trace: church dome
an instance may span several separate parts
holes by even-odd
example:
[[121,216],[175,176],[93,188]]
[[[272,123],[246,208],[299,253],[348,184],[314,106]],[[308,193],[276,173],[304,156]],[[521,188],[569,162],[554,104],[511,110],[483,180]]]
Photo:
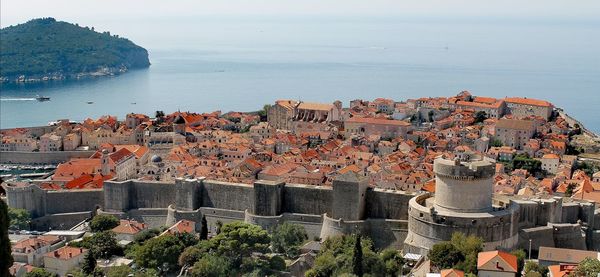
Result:
[[151,161],[154,163],[158,163],[162,162],[162,158],[161,157],[157,155],[154,155],[151,157]]

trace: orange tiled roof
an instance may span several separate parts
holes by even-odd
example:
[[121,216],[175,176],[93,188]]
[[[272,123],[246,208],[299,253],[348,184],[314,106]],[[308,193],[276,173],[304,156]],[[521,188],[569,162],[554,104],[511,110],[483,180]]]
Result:
[[63,247],[48,253],[44,255],[47,257],[52,257],[63,260],[68,260],[83,254],[87,252],[88,251],[82,248],[67,246]]
[[112,229],[113,232],[120,234],[136,234],[143,230],[147,227],[144,223],[140,223],[134,220],[125,220],[121,219],[119,225]]
[[57,168],[54,175],[52,176],[52,180],[57,181],[70,181],[81,176],[85,174],[93,174],[99,171],[101,167],[101,163],[100,159],[73,159],[68,162],[60,164]]
[[506,102],[511,103],[526,105],[530,105],[546,107],[551,107],[552,105],[550,102],[542,100],[528,98],[514,97],[508,97],[504,99]]
[[316,103],[306,102],[302,102],[298,105],[298,109],[311,110],[329,111],[330,110],[334,108],[334,105],[332,104]]
[[194,221],[186,220],[181,220],[166,230],[163,234],[168,234],[185,233],[189,233],[191,234],[195,232],[195,223]]
[[503,271],[517,272],[517,260],[516,256],[513,255],[503,251],[501,251],[495,250],[497,251],[492,251],[482,252],[478,253],[478,259],[477,266],[478,268],[485,265],[487,263],[492,259],[498,256],[508,264],[512,268],[508,269],[504,269]]
[[460,270],[454,269],[445,269],[440,271],[440,276],[443,277],[464,277],[464,272]]
[[410,126],[410,124],[406,122],[398,120],[394,120],[379,118],[372,118],[358,117],[354,117],[349,119],[345,122],[354,123],[358,123],[375,124],[386,125],[405,126]]

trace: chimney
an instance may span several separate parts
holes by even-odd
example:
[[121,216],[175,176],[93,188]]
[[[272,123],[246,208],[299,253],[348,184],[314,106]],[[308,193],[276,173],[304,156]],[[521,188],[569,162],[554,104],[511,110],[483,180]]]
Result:
[[54,251],[54,256],[58,258],[60,256],[57,250]]

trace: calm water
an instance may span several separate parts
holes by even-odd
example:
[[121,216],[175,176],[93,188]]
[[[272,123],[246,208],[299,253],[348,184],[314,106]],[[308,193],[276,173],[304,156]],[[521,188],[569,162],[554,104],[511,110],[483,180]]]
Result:
[[[387,97],[399,100],[424,96],[449,96],[466,89],[477,95],[500,97],[509,96],[524,96],[549,100],[584,122],[588,128],[600,133],[600,22],[555,22],[551,20],[526,21],[522,20],[444,20],[373,18],[350,19],[296,18],[243,19],[221,18],[198,19],[185,18],[146,22],[120,22],[105,26],[149,49],[152,66],[146,70],[138,70],[116,77],[73,82],[37,84],[18,87],[3,86],[0,93],[0,128],[43,125],[52,120],[66,118],[76,120],[110,114],[123,118],[129,112],[152,114],[157,110],[172,111],[252,111],[281,98],[331,102],[339,98],[347,105],[350,99]],[[38,102],[32,99],[37,94],[52,97],[50,102]]]

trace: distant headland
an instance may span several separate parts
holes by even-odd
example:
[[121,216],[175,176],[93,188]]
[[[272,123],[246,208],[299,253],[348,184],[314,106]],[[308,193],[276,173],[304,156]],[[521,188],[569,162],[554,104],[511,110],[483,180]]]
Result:
[[0,82],[16,83],[21,82],[36,82],[52,80],[78,79],[87,77],[108,76],[115,75],[126,72],[130,69],[145,68],[150,65],[147,50],[135,44],[129,40],[106,32],[100,33],[95,31],[93,27],[82,27],[78,25],[56,20],[52,18],[42,18],[31,20],[25,23],[1,29],[0,52]]

